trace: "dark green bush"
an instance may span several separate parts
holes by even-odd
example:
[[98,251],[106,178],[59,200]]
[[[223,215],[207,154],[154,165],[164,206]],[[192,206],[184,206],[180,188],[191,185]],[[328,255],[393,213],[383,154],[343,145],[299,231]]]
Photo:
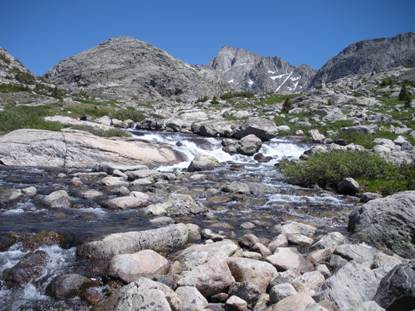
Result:
[[309,187],[316,184],[324,188],[335,188],[340,181],[347,177],[351,177],[356,179],[360,182],[362,186],[371,191],[379,192],[386,194],[409,189],[415,189],[415,165],[400,166],[390,163],[376,155],[366,152],[350,152],[334,151],[326,153],[320,153],[312,155],[305,161],[282,161],[279,166],[283,174],[287,177],[290,182],[303,186]]
[[230,92],[223,94],[221,97],[222,100],[228,100],[232,98],[240,97],[247,98],[251,98],[255,97],[255,94],[250,92]]

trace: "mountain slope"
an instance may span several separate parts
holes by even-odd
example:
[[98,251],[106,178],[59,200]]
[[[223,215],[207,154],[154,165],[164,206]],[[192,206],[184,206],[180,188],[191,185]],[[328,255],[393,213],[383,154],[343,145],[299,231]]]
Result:
[[391,38],[384,38],[362,41],[352,44],[347,47],[337,55],[328,61],[317,73],[309,86],[314,87],[349,75],[385,71],[400,66],[415,67],[415,33],[411,33],[403,33]]
[[297,92],[303,90],[309,83],[315,72],[313,69],[306,65],[295,67],[278,57],[263,57],[244,49],[229,47],[223,47],[215,58],[209,63],[208,67],[216,71],[221,77],[225,81],[234,89],[256,92]]
[[33,84],[36,82],[36,78],[32,75],[30,71],[23,66],[20,62],[11,55],[4,49],[0,47],[0,84],[21,84],[25,85],[29,84]]
[[106,41],[96,47],[83,52],[62,61],[46,73],[45,77],[54,83],[73,91],[85,90],[89,95],[111,98],[137,98],[143,100],[150,100],[168,98],[176,100],[193,101],[205,96],[220,95],[223,87],[218,78],[212,71],[189,65],[171,56],[164,51],[144,42],[128,37],[116,37]]

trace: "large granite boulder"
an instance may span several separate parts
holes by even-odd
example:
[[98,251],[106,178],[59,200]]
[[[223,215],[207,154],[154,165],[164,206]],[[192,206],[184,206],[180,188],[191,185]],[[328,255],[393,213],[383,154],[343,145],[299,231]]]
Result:
[[124,139],[112,139],[96,136],[84,131],[67,130],[60,132],[30,129],[19,129],[0,137],[0,162],[6,165],[41,166],[48,167],[93,167],[98,163],[107,163],[115,165],[132,165],[143,164],[151,166],[172,164],[177,163],[183,160],[183,156],[166,145],[156,145],[146,142]]
[[383,198],[372,200],[352,212],[349,218],[349,230],[361,239],[370,243],[379,248],[389,249],[401,256],[411,258],[415,257],[415,191],[402,192]]

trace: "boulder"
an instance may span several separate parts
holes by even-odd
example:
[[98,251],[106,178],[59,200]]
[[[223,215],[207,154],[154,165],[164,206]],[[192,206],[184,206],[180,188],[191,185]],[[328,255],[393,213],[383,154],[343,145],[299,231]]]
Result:
[[291,234],[300,234],[308,237],[312,237],[316,231],[318,229],[314,226],[310,225],[293,221],[292,221],[281,226],[281,233],[288,235]]
[[328,249],[334,248],[338,245],[339,245],[343,244],[347,242],[347,238],[342,234],[339,232],[331,232],[321,237],[313,246],[313,247],[323,249]]
[[8,287],[19,287],[24,285],[40,277],[42,274],[49,258],[48,254],[44,251],[39,250],[32,253],[25,255],[17,264],[10,268],[3,271],[3,277],[5,282]]
[[201,203],[196,202],[191,195],[186,194],[172,193],[169,197],[166,202],[149,205],[146,209],[146,214],[159,215],[166,214],[170,216],[177,216],[197,214],[207,211],[207,208]]
[[167,145],[157,145],[147,142],[119,138],[113,139],[96,136],[84,131],[66,130],[60,132],[31,129],[20,129],[9,133],[0,137],[0,161],[6,165],[36,166],[51,167],[93,167],[98,163],[106,163],[118,165],[132,165],[143,164],[153,166],[174,164],[184,160],[184,156]]
[[302,272],[307,271],[311,269],[312,264],[300,254],[296,248],[292,247],[278,247],[271,256],[266,257],[266,260],[273,264],[277,269],[286,270],[296,270]]
[[180,276],[178,282],[178,286],[193,286],[197,288],[205,297],[209,297],[218,293],[226,291],[235,281],[235,280],[225,260],[213,259],[205,263],[196,267],[189,271],[184,271]]
[[106,176],[108,177],[104,177],[101,181],[102,184],[108,187],[117,187],[128,186],[129,184],[124,178],[120,177],[110,176]]
[[93,259],[110,259],[114,256],[120,254],[134,253],[146,249],[151,249],[155,251],[165,252],[169,252],[182,247],[188,242],[189,228],[184,224],[180,223],[156,229],[152,229],[144,231],[134,231],[121,233],[117,233],[108,235],[101,240],[84,243],[77,248],[77,253],[79,256]]
[[248,282],[235,282],[229,289],[229,295],[232,296],[234,295],[243,299],[244,300],[251,306],[255,304],[263,292],[258,288],[258,286],[252,283]]
[[190,270],[199,265],[203,264],[212,259],[216,259],[221,260],[225,259],[235,253],[235,252],[239,247],[232,241],[226,240],[216,242],[207,244],[198,244],[192,245],[181,251],[179,253],[176,258],[182,265],[184,270]]
[[57,299],[67,299],[75,297],[80,295],[81,289],[82,287],[92,283],[90,279],[84,276],[77,274],[63,274],[53,279],[46,289],[48,295]]
[[389,249],[401,256],[411,258],[415,257],[415,245],[413,237],[415,230],[415,191],[402,192],[383,198],[372,200],[352,212],[349,218],[348,229],[357,237],[374,245],[375,247],[383,249]]
[[261,292],[265,292],[271,280],[276,276],[277,272],[274,266],[264,261],[245,258],[231,257],[227,259],[227,263],[231,272],[233,276],[237,282],[247,282],[256,285]]
[[239,142],[239,144],[237,148],[237,152],[242,153],[240,154],[251,156],[258,152],[261,147],[263,141],[256,136],[252,134],[251,134],[242,138]]
[[226,310],[233,311],[244,311],[248,310],[248,306],[246,301],[237,296],[233,295],[227,299],[225,304]]
[[259,138],[263,141],[266,141],[274,137],[278,134],[278,128],[272,120],[263,118],[257,118],[250,118],[245,122],[234,130],[233,137],[240,139],[244,137],[252,134]]
[[59,190],[51,193],[50,194],[43,197],[42,202],[47,206],[51,208],[70,208],[71,204],[70,199],[68,193],[64,190]]
[[248,194],[250,193],[250,189],[248,184],[236,181],[230,183],[225,185],[222,187],[222,191],[233,193],[244,194]]
[[149,249],[150,250],[143,250],[136,253],[130,254],[122,254],[114,256],[111,260],[109,267],[109,274],[119,278],[128,283],[132,282],[142,276],[154,274],[164,274],[168,272],[169,266],[169,261],[165,258],[154,251]]
[[190,164],[188,168],[188,172],[203,171],[212,170],[219,166],[219,163],[217,159],[211,156],[203,155],[197,155]]
[[335,303],[335,304],[339,310],[348,310],[359,306],[363,302],[372,300],[376,293],[380,280],[378,280],[374,272],[367,266],[351,261],[338,270],[334,275],[327,279],[323,286],[321,293],[319,295],[320,300],[326,299]]
[[307,307],[315,304],[315,302],[308,294],[304,293],[299,293],[292,295],[285,298],[281,300],[277,303],[271,306],[270,306],[269,310],[272,311],[303,311],[307,310]]
[[269,292],[270,298],[270,304],[274,304],[287,297],[297,294],[297,290],[289,283],[282,283],[276,285],[272,287],[271,288]]
[[178,287],[175,291],[182,303],[182,309],[185,310],[191,311],[192,310],[203,310],[208,304],[208,302],[204,296],[198,291],[196,287],[188,286],[180,286],[182,287]]
[[340,182],[339,182],[337,186],[337,190],[340,194],[349,195],[354,195],[359,192],[360,186],[358,182],[354,179],[349,177],[344,179]]
[[136,281],[124,286],[119,289],[108,298],[97,305],[96,309],[102,311],[133,311],[137,310],[150,311],[154,310],[163,311],[178,311],[182,310],[182,305],[180,299],[176,293],[167,286],[161,283],[153,281],[147,278],[142,277]]
[[411,310],[415,309],[415,262],[395,266],[381,281],[376,293],[374,300],[382,307],[388,310]]
[[142,207],[148,204],[149,199],[148,195],[144,194],[143,196],[137,196],[139,197],[133,196],[132,195],[126,196],[118,197],[107,200],[103,202],[103,206],[106,208],[113,209],[126,209],[137,208]]

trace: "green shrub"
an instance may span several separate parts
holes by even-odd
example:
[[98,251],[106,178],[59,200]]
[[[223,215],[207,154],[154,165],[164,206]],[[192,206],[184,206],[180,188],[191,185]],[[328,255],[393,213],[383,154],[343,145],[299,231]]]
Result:
[[0,132],[5,133],[18,129],[26,128],[39,129],[51,130],[58,131],[62,129],[63,125],[59,123],[46,121],[44,120],[44,116],[48,115],[48,108],[45,106],[37,106],[33,107],[23,106],[18,106],[16,107],[7,107],[4,111],[0,111]]
[[400,166],[390,163],[376,155],[366,152],[353,152],[333,151],[333,152],[313,154],[305,161],[298,161],[294,162],[286,161],[282,161],[279,166],[282,172],[288,179],[292,183],[308,187],[312,186],[316,184],[325,188],[335,188],[340,181],[347,177],[351,177],[357,179],[365,189],[372,191],[387,194],[408,189],[415,189],[415,165]]
[[238,97],[249,98],[254,98],[255,96],[255,94],[251,92],[230,92],[223,94],[220,98],[223,100],[227,100]]
[[117,128],[105,130],[90,126],[85,126],[77,125],[75,126],[71,126],[69,127],[73,129],[85,131],[97,136],[104,137],[127,137],[132,136],[126,131],[124,131],[120,129],[115,129]]
[[219,101],[218,101],[216,96],[214,96],[211,102],[212,105],[219,105]]
[[400,101],[402,101],[406,103],[410,103],[412,98],[411,94],[410,93],[407,89],[407,87],[405,83],[403,83],[398,97]]
[[17,92],[30,91],[28,88],[22,85],[14,84],[0,84],[0,93],[12,93]]

